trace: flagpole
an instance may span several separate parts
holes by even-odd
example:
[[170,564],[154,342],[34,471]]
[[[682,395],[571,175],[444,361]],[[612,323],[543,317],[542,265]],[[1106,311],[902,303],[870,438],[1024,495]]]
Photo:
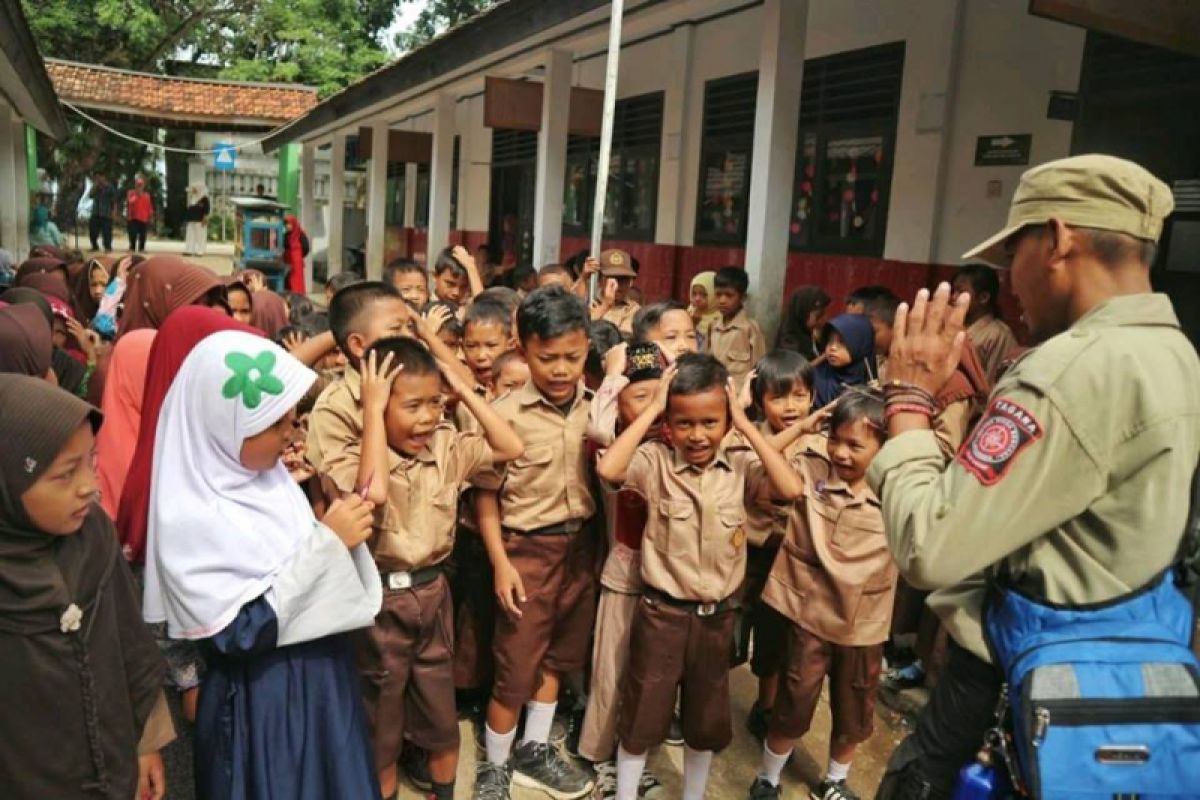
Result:
[[[618,74],[624,0],[612,0],[609,38],[607,56],[600,149],[598,158],[590,249],[590,256],[599,258],[603,229],[609,172],[609,168]],[[588,284],[588,303],[589,307],[597,295],[598,275],[593,273]]]

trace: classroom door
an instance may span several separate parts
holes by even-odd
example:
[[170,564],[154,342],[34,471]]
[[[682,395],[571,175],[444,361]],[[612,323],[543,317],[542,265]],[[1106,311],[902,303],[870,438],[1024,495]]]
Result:
[[496,129],[493,133],[493,148],[489,227],[489,244],[504,264],[531,265],[533,246],[533,225],[535,196],[537,132]]

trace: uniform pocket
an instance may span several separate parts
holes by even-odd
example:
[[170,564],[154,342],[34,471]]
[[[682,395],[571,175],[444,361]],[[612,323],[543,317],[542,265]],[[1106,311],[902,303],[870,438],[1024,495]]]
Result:
[[686,547],[688,528],[694,528],[696,524],[692,519],[695,512],[694,504],[685,500],[661,499],[658,505],[660,520],[659,535],[654,537],[654,543],[657,550],[670,554]]

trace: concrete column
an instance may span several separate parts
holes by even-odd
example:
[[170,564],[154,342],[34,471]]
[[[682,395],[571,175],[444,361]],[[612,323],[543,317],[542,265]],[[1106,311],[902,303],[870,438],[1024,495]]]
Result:
[[382,276],[385,240],[387,172],[388,168],[387,153],[388,149],[389,127],[386,121],[377,121],[372,124],[372,148],[368,173],[366,271],[368,279],[379,280]]
[[749,276],[749,290],[753,313],[770,341],[779,323],[785,281],[788,251],[788,222],[793,186],[808,9],[808,0],[766,0],[763,4],[758,87],[750,182],[745,266]]
[[14,172],[15,179],[13,188],[16,216],[18,250],[20,258],[25,258],[30,250],[29,235],[30,216],[31,216],[25,124],[21,118],[14,113],[11,120],[11,135],[13,144]]
[[[301,143],[300,164],[300,221],[311,242],[316,234],[317,211],[314,198],[315,168],[315,146],[310,142]],[[304,277],[305,285],[309,291],[313,291],[312,276],[312,250],[310,246],[310,254],[305,258]]]
[[450,228],[450,200],[452,183],[454,131],[455,127],[455,98],[448,94],[439,94],[435,101],[432,132],[432,156],[430,186],[430,202],[428,232],[428,251],[433,253],[447,246]]
[[327,275],[331,277],[343,270],[344,251],[343,246],[344,242],[345,160],[346,138],[342,132],[336,132],[333,137],[331,149],[331,168],[328,213],[329,217],[327,239]]
[[572,57],[570,51],[552,50],[547,54],[545,79],[543,83],[543,101],[536,170],[533,261],[532,266],[536,269],[546,264],[558,262],[561,244],[564,183],[572,72]]
[[[15,262],[21,261],[25,255],[21,252],[20,231],[17,209],[19,193],[17,189],[25,184],[24,175],[17,172],[16,151],[24,148],[24,138],[18,139],[14,137],[15,127],[13,123],[15,116],[5,101],[0,96],[0,246],[8,251],[13,257]],[[27,228],[25,235],[27,243]]]
[[656,237],[658,243],[674,245],[682,244],[680,234],[689,229],[688,220],[684,219],[684,203],[680,202],[685,190],[686,161],[692,68],[694,25],[681,25],[672,32],[664,49],[662,71],[665,77],[663,116],[663,135],[661,152]]

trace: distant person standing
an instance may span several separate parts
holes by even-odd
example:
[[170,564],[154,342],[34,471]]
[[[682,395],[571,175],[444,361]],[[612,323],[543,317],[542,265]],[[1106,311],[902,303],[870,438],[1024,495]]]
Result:
[[152,196],[145,190],[145,182],[143,178],[139,177],[135,179],[134,188],[128,192],[126,200],[127,206],[126,213],[128,234],[130,243],[129,248],[131,252],[143,252],[145,248],[147,231],[154,217],[154,208]]
[[305,282],[305,265],[304,260],[310,249],[310,242],[297,217],[290,214],[285,216],[286,231],[283,254],[288,271],[286,284],[288,291],[306,295]]
[[204,183],[196,183],[188,187],[187,194],[187,205],[185,215],[186,230],[184,252],[184,256],[203,256],[206,250],[207,238],[207,218],[211,211],[211,206]]
[[62,234],[50,217],[50,213],[47,207],[38,205],[34,208],[30,225],[29,240],[31,247],[46,245],[61,248],[65,244]]
[[100,250],[99,244],[102,239],[105,253],[112,251],[112,242],[113,220],[117,212],[117,199],[115,189],[109,184],[106,175],[97,172],[93,178],[93,186],[89,193],[92,204],[89,222],[89,237],[92,251]]

